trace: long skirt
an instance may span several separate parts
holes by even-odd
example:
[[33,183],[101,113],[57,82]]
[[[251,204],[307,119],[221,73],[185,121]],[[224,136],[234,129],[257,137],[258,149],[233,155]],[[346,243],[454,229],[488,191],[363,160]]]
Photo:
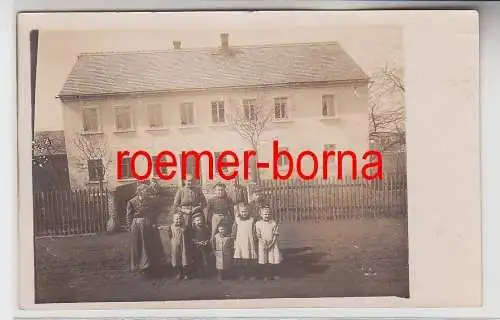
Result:
[[148,219],[142,218],[135,218],[132,223],[130,231],[131,233],[131,271],[140,270],[145,270],[152,267],[155,267],[165,262],[165,255],[164,250],[159,232],[155,227],[154,229]]

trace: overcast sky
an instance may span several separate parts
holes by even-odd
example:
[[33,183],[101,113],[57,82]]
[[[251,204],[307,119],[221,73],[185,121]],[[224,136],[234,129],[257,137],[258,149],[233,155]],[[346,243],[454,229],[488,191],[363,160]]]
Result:
[[86,52],[113,51],[155,50],[171,49],[173,40],[180,40],[184,48],[220,46],[220,32],[228,32],[230,45],[250,45],[280,43],[338,41],[366,73],[370,74],[375,70],[387,64],[401,68],[403,64],[402,31],[400,27],[371,25],[367,26],[327,26],[320,24],[299,25],[292,21],[287,28],[275,24],[271,27],[266,28],[261,25],[256,29],[234,25],[211,27],[207,29],[199,29],[180,26],[159,30],[78,31],[40,31],[37,82],[35,130],[63,130],[62,105],[55,97],[59,92],[79,53]]

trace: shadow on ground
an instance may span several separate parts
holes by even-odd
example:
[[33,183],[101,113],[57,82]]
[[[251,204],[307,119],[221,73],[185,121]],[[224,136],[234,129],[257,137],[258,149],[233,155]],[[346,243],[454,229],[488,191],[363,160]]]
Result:
[[[282,225],[280,243],[284,259],[279,271],[281,280],[267,282],[230,279],[221,283],[217,281],[213,273],[207,278],[177,281],[169,265],[161,268],[152,276],[146,278],[129,270],[129,249],[128,234],[36,239],[35,244],[35,262],[36,303],[103,302],[116,302],[233,299],[337,297],[368,296],[391,296],[408,297],[408,250],[407,229],[405,219],[377,219],[320,223],[292,223]],[[167,258],[169,244],[166,235],[161,234]]]

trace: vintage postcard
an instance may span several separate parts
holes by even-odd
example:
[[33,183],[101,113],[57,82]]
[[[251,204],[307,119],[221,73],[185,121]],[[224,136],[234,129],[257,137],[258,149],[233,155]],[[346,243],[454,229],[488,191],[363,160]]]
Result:
[[478,14],[471,11],[399,11],[331,12],[28,13],[18,17],[20,209],[20,299],[23,308],[235,308],[276,307],[397,307],[481,306],[481,216],[479,178],[479,141]]

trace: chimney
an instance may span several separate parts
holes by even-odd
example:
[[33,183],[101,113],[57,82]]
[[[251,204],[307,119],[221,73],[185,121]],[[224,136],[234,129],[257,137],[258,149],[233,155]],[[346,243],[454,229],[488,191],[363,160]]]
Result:
[[174,49],[181,49],[181,41],[173,41],[173,45]]
[[224,51],[225,50],[229,49],[229,34],[227,33],[222,33],[220,34],[221,42],[221,47]]

